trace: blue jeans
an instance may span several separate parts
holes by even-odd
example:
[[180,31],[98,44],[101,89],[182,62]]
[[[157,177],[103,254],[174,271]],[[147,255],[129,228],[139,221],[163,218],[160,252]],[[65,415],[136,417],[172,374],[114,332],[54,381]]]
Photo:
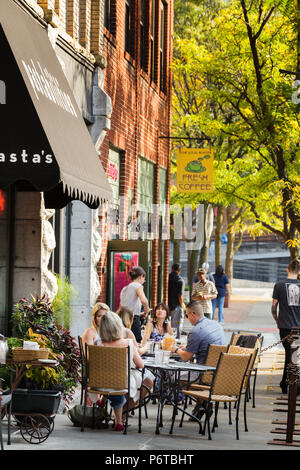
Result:
[[223,297],[218,297],[214,299],[212,299],[212,306],[213,310],[212,319],[214,319],[214,316],[216,307],[218,307],[218,321],[220,322],[224,322],[224,320],[223,309],[225,300],[225,296]]
[[121,408],[125,405],[126,401],[126,399],[124,395],[111,395],[106,397],[108,398],[108,399],[112,408],[117,410],[117,409]]

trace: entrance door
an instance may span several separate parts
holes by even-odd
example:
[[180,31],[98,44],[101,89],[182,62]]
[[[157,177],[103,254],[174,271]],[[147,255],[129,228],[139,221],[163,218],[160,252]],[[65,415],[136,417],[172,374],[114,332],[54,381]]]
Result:
[[151,263],[151,244],[147,241],[125,241],[113,240],[108,243],[108,263],[107,267],[108,271],[107,278],[107,303],[114,312],[119,308],[120,294],[122,288],[130,283],[131,279],[129,273],[133,266],[140,266],[146,271],[146,281],[144,285],[144,292],[150,303],[149,293],[150,289]]
[[139,253],[126,251],[118,252],[114,251],[110,253],[110,270],[112,274],[111,285],[111,294],[110,305],[115,313],[119,307],[120,299],[120,293],[123,288],[130,283],[131,279],[129,274],[133,266],[137,266],[139,263]]

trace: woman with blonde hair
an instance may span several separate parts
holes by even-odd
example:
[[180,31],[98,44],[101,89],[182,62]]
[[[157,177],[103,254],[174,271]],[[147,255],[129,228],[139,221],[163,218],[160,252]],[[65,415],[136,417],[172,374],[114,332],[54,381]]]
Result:
[[[130,347],[130,362],[131,366],[130,375],[130,397],[135,403],[139,398],[139,389],[142,384],[142,374],[138,369],[144,369],[144,364],[131,338],[124,338],[124,329],[123,324],[120,318],[116,313],[109,311],[102,318],[100,325],[100,336],[103,347]],[[115,423],[114,428],[116,431],[120,431],[124,429],[122,421],[122,413],[123,407],[126,403],[126,399],[124,395],[119,396],[108,396],[108,398],[114,411],[115,417]]]
[[83,347],[85,343],[92,345],[100,345],[101,341],[99,333],[100,323],[102,317],[105,313],[111,311],[107,304],[101,302],[97,302],[93,308],[91,314],[92,320],[91,318],[92,327],[86,329],[82,337]]

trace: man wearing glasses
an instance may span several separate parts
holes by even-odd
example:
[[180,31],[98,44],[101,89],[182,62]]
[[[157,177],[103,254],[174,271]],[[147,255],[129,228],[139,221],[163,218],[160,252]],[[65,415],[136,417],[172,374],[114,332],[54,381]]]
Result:
[[176,353],[185,361],[190,361],[195,355],[197,363],[204,363],[205,361],[208,345],[213,344],[226,345],[223,327],[219,323],[204,317],[203,308],[200,301],[191,301],[186,307],[186,316],[193,327],[188,336],[186,347],[182,346],[173,348],[172,351]]

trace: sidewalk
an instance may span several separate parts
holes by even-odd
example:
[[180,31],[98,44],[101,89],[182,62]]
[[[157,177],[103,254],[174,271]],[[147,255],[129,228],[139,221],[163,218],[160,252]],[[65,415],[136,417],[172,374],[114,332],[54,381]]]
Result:
[[[280,378],[282,363],[282,347],[279,345],[263,353],[259,367],[256,389],[256,407],[252,409],[252,400],[247,404],[247,415],[249,432],[245,432],[243,426],[243,409],[240,410],[240,438],[237,442],[235,435],[235,425],[228,425],[228,411],[221,406],[219,412],[219,426],[213,434],[210,442],[207,437],[198,434],[199,429],[197,423],[188,422],[185,417],[183,428],[179,427],[180,416],[176,419],[173,435],[169,435],[172,412],[172,406],[164,406],[164,425],[160,435],[155,435],[155,424],[157,405],[148,404],[148,419],[146,419],[143,410],[142,433],[138,434],[138,419],[137,415],[130,418],[130,425],[126,437],[121,433],[116,433],[112,429],[94,430],[87,428],[83,434],[78,427],[74,427],[66,414],[56,415],[54,431],[44,443],[37,445],[32,445],[24,441],[20,434],[13,434],[11,446],[4,446],[8,450],[95,450],[112,451],[127,451],[126,455],[130,455],[130,450],[135,456],[137,451],[142,455],[142,451],[165,451],[234,450],[297,450],[297,447],[269,445],[268,442],[276,437],[284,440],[284,435],[271,434],[274,419],[286,419],[286,413],[274,412],[274,403],[278,397],[282,396],[278,385]],[[229,308],[225,309],[225,321],[224,330],[228,341],[233,330],[246,330],[261,331],[264,337],[263,348],[271,345],[279,339],[270,311],[271,302],[264,291],[259,294],[248,290],[247,295],[235,292],[230,301]],[[233,424],[236,410],[233,410]],[[6,433],[4,422],[4,435]]]

